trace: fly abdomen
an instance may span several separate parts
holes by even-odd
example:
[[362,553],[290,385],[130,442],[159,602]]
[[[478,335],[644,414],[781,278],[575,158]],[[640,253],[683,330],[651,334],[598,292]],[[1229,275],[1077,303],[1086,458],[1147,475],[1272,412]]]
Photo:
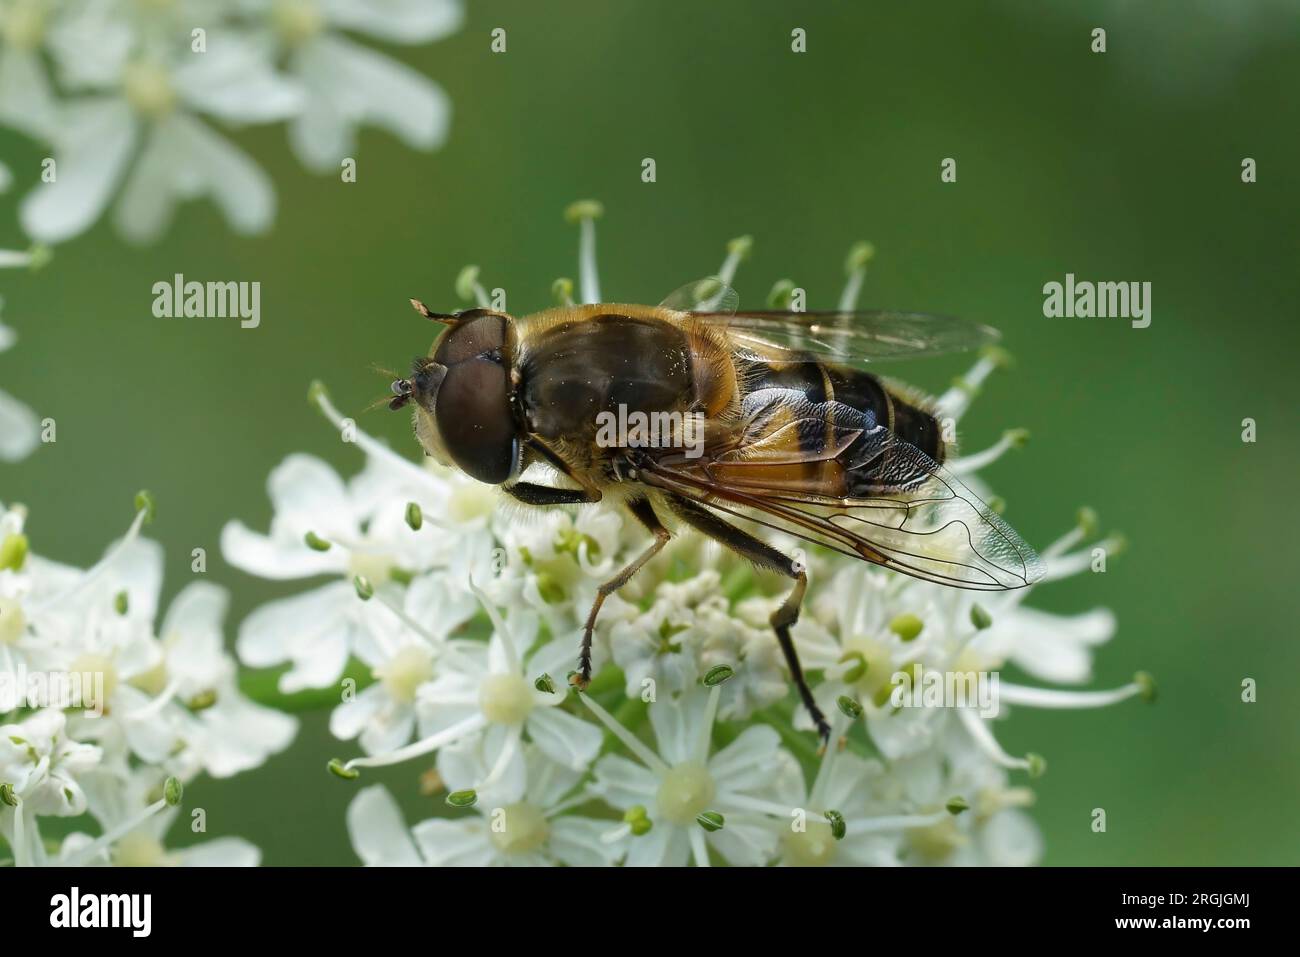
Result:
[[930,475],[928,464],[916,456],[913,448],[934,462],[943,462],[945,451],[940,425],[932,414],[886,387],[878,378],[861,370],[823,363],[811,358],[790,362],[752,362],[745,370],[747,414],[761,420],[758,430],[771,433],[781,417],[797,420],[797,428],[782,431],[784,454],[792,464],[799,461],[798,476],[784,476],[783,480],[831,497],[861,498],[906,491],[920,486]]

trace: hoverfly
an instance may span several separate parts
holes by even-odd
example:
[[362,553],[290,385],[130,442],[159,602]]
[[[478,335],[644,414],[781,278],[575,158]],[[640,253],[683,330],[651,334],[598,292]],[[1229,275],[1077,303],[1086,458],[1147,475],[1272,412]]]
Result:
[[[448,326],[425,358],[415,359],[410,377],[393,381],[391,409],[412,405],[414,432],[427,454],[532,506],[618,501],[654,538],[647,550],[599,588],[585,625],[574,683],[584,689],[591,676],[592,633],[604,599],[627,583],[671,538],[665,517],[700,531],[754,564],[792,579],[794,587],[770,620],[799,694],[824,739],[831,729],[809,690],[791,636],[808,582],[804,566],[732,521],[762,525],[917,578],[972,590],[1006,590],[1026,586],[1042,576],[1041,561],[1011,528],[942,466],[948,450],[938,418],[907,392],[865,371],[872,361],[968,350],[996,340],[995,329],[952,319],[913,313],[736,311],[737,295],[720,280],[711,279],[685,286],[659,306],[599,304],[560,307],[518,318],[483,307],[442,315],[411,299],[420,315]],[[696,416],[704,425],[696,445],[596,442],[599,419],[616,411]],[[550,466],[570,485],[552,486],[520,479],[534,462]]]

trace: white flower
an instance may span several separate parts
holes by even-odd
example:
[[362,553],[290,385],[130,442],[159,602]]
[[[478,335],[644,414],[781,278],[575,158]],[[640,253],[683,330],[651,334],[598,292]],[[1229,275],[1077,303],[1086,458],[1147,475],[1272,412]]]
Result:
[[720,715],[723,719],[746,718],[753,712],[785,698],[789,691],[784,665],[767,620],[771,607],[761,609],[761,622],[754,622],[749,603],[733,613],[722,590],[722,578],[715,569],[707,569],[682,582],[664,581],[655,586],[655,600],[646,612],[621,621],[615,618],[608,634],[614,660],[624,672],[626,694],[634,699],[653,687],[657,694],[684,692],[715,666],[728,665],[737,674],[724,685]]
[[[299,108],[300,96],[295,86],[280,78],[257,47],[230,33],[203,54],[169,52],[144,54],[124,62],[107,95],[82,98],[63,107],[54,140],[57,180],[41,183],[22,203],[20,214],[26,232],[42,241],[59,242],[81,233],[97,220],[120,182],[126,180],[116,214],[116,225],[129,240],[148,241],[157,238],[169,224],[175,200],[208,195],[218,204],[233,229],[247,234],[268,228],[274,215],[274,193],[267,175],[243,152],[192,115],[200,112],[233,123],[265,123],[289,117]],[[133,173],[126,173],[138,150]]]
[[[929,749],[949,718],[958,717],[991,759],[1007,767],[1030,769],[1031,758],[1013,758],[1002,752],[989,732],[981,733],[986,720],[971,709],[895,708],[890,697],[901,676],[914,666],[946,673],[993,674],[1011,662],[1037,677],[1065,683],[1080,683],[1091,673],[1091,649],[1109,639],[1115,627],[1113,614],[1103,608],[1077,616],[1062,616],[1024,607],[1024,600],[1042,584],[1008,592],[972,592],[904,578],[855,564],[840,567],[829,585],[813,598],[813,615],[804,617],[793,631],[805,667],[824,670],[825,679],[813,692],[820,706],[828,712],[844,694],[861,704],[872,740],[886,757],[897,758]],[[998,695],[1002,703],[1046,707],[1096,707],[1150,691],[1138,680],[1115,691],[1074,693],[1028,688],[999,680]],[[1083,540],[1095,521],[1086,513],[1081,524],[1044,552],[1048,582],[1088,568],[1070,549]],[[806,715],[798,714],[795,726],[811,727]],[[1108,539],[1099,546],[1113,551],[1119,543]]]
[[77,777],[96,767],[101,755],[100,748],[72,740],[66,736],[67,719],[61,711],[44,709],[18,723],[0,726],[0,781],[9,784],[30,813],[66,816],[81,813],[85,808],[85,797]]
[[340,30],[356,31],[390,43],[414,44],[432,42],[457,30],[463,17],[460,3],[450,0],[273,0],[271,17],[276,40],[286,49],[288,71],[298,80],[305,95],[301,111],[289,123],[290,144],[303,164],[316,172],[337,172],[341,159],[355,155],[357,127],[369,124],[384,128],[414,148],[429,150],[438,147],[446,136],[451,104],[440,88],[417,71],[345,37]]
[[[12,462],[24,458],[36,449],[39,442],[39,421],[32,409],[4,391],[0,389],[0,461]],[[0,250],[0,267],[25,263],[30,260],[30,254],[17,253]],[[16,335],[13,329],[0,322],[0,354],[14,346]],[[0,296],[0,311],[5,301]]]
[[[576,791],[581,775],[552,761],[532,746],[524,752],[525,774],[511,794],[492,804],[481,795],[474,811],[459,819],[430,819],[418,824],[408,833],[391,794],[380,784],[362,789],[351,802],[346,818],[354,850],[365,864],[372,866],[547,866],[555,864],[594,866],[613,864],[621,852],[615,844],[602,839],[611,822],[566,813],[586,798],[581,790]],[[481,766],[466,768],[467,777],[480,777],[485,769]]]
[[[925,826],[911,826],[905,833],[903,863],[991,866],[1028,866],[1038,863],[1042,853],[1042,839],[1035,824],[1022,809],[1032,804],[1035,796],[1029,788],[1008,786],[1007,772],[990,761],[959,728],[952,726],[931,750],[896,763],[890,787],[896,790],[896,796],[921,814],[930,813],[933,821]],[[970,809],[956,815],[942,812],[955,795],[964,798]]]
[[163,619],[159,635],[163,657],[147,677],[147,690],[155,695],[144,712],[173,725],[177,741],[184,743],[166,763],[185,780],[203,770],[215,777],[228,777],[260,766],[272,755],[285,749],[296,736],[297,719],[249,700],[237,687],[235,662],[224,650],[223,625],[229,598],[225,589],[200,581],[188,585],[176,596]]
[[[224,527],[221,538],[223,555],[231,565],[262,577],[282,579],[332,574],[341,579],[305,593],[263,605],[239,627],[238,650],[242,661],[257,668],[293,661],[293,667],[279,679],[285,693],[335,684],[366,633],[393,628],[392,613],[384,610],[395,589],[392,579],[395,573],[421,570],[427,562],[421,542],[432,536],[420,536],[402,520],[376,518],[366,500],[351,494],[328,464],[308,455],[292,455],[272,472],[267,486],[275,511],[269,535],[258,534],[233,520]],[[379,601],[362,601],[357,594],[357,577],[377,590]],[[400,514],[402,502],[389,501]]]
[[[128,240],[153,241],[167,228],[176,201],[212,197],[236,232],[261,233],[270,226],[276,206],[271,182],[253,160],[198,118],[199,114],[232,126],[288,120],[292,147],[311,169],[337,169],[338,161],[354,152],[356,127],[367,123],[383,127],[418,149],[433,149],[444,140],[451,108],[444,93],[421,74],[346,37],[342,31],[362,32],[387,42],[427,43],[453,32],[462,22],[461,4],[451,0],[176,0],[158,9],[141,9],[137,0],[85,0],[76,4],[45,0],[0,0],[0,122],[53,145],[58,179],[42,183],[21,205],[21,219],[29,234],[50,243],[66,240],[91,227],[121,188],[115,216],[117,228]],[[53,64],[57,86],[45,70],[46,53]]]
[[[343,741],[359,736],[362,749],[371,755],[395,750],[408,742],[416,729],[416,701],[422,687],[434,678],[437,659],[445,651],[445,639],[474,615],[478,608],[477,599],[465,588],[454,588],[446,576],[427,575],[413,581],[407,591],[405,620],[394,617],[386,628],[378,625],[372,620],[355,649],[355,656],[370,669],[376,682],[333,710],[330,720],[330,731]],[[412,625],[416,622],[424,623],[417,632]]]
[[345,769],[387,765],[414,758],[460,742],[481,740],[490,760],[490,769],[483,779],[469,784],[475,789],[484,789],[520,770],[524,735],[552,760],[575,771],[585,771],[598,752],[602,738],[599,728],[559,708],[566,701],[568,662],[572,662],[573,644],[562,640],[535,647],[539,625],[535,614],[521,610],[503,620],[481,592],[477,593],[495,626],[489,642],[456,641],[443,643],[439,672],[418,687],[415,706],[422,740],[389,752],[346,762]]
[[[610,753],[597,761],[592,791],[625,813],[637,808],[651,825],[647,832],[629,837],[627,866],[682,866],[691,858],[699,866],[708,866],[710,843],[732,865],[760,865],[773,855],[776,839],[770,827],[746,814],[748,800],[767,793],[783,774],[793,773],[793,759],[779,747],[779,734],[767,725],[751,725],[726,747],[711,755],[714,722],[720,698],[720,685],[705,692],[695,689],[674,700],[667,699],[650,705],[649,716],[659,750],[651,750],[586,694],[581,699],[641,763]],[[698,819],[708,811],[723,815],[722,828],[707,832]],[[632,833],[632,820],[624,826]]]
[[39,815],[74,816],[86,810],[86,796],[80,780],[99,765],[103,755],[100,748],[67,737],[65,714],[53,709],[43,709],[20,722],[0,726],[0,828],[0,833],[11,848],[17,865],[43,862],[45,854],[36,819]]
[[86,788],[89,808],[104,830],[98,838],[78,832],[69,835],[62,841],[57,857],[49,862],[59,866],[112,866],[252,867],[260,864],[261,852],[255,845],[240,837],[224,837],[205,840],[179,849],[168,849],[165,840],[180,813],[179,807],[170,806],[163,796],[166,780],[153,769],[146,768],[133,771],[115,769],[88,776]]
[[57,106],[40,54],[41,47],[45,40],[51,5],[49,0],[3,0],[0,6],[0,122],[33,136],[47,139],[57,122]]

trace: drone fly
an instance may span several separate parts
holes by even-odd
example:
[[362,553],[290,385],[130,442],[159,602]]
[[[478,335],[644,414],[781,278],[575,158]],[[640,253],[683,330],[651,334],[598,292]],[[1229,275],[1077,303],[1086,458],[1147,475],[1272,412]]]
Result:
[[[808,582],[804,566],[743,527],[764,526],[907,575],[953,587],[995,591],[1024,587],[1042,577],[1041,561],[1012,529],[943,467],[948,450],[938,417],[911,393],[866,371],[876,360],[927,356],[975,348],[996,340],[996,330],[953,319],[914,313],[737,311],[735,293],[715,278],[686,286],[659,306],[604,304],[563,306],[519,318],[484,307],[443,315],[412,299],[417,312],[447,327],[426,358],[415,359],[410,376],[393,382],[391,408],[413,407],[414,432],[428,455],[533,507],[616,501],[654,538],[642,554],[601,586],[586,620],[574,683],[584,689],[591,676],[592,633],[605,598],[628,582],[672,537],[667,522],[696,529],[763,569],[788,577],[794,586],[770,620],[799,694],[824,739],[830,729],[808,686],[791,637]],[[608,441],[610,419],[664,423],[657,441]],[[560,486],[520,480],[534,462],[555,469]]]

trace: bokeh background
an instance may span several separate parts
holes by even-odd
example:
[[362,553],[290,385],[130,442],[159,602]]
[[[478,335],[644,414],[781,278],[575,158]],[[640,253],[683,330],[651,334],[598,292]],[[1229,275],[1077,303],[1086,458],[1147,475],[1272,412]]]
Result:
[[[958,314],[1001,327],[1017,367],[993,378],[965,424],[965,448],[981,449],[1009,426],[1028,427],[1031,443],[986,472],[1027,540],[1045,546],[1088,504],[1132,543],[1104,575],[1086,575],[1040,592],[1034,602],[1058,611],[1113,607],[1120,632],[1097,656],[1095,688],[1124,684],[1139,667],[1157,676],[1161,699],[1092,712],[1020,712],[998,732],[1010,752],[1042,751],[1051,767],[1036,785],[1048,864],[1294,864],[1300,861],[1300,644],[1296,635],[1297,511],[1291,486],[1300,464],[1296,387],[1300,131],[1292,103],[1300,82],[1300,3],[1020,3],[536,2],[471,3],[463,31],[428,48],[386,50],[442,83],[456,109],[446,148],[424,155],[372,130],[362,135],[357,183],[307,175],[288,155],[281,127],[233,134],[274,177],[281,201],[274,231],[253,240],[234,237],[209,205],[186,206],[163,244],[126,247],[105,223],[61,248],[43,272],[4,275],[5,315],[21,342],[0,360],[0,385],[58,422],[58,442],[0,473],[0,498],[30,505],[32,546],[47,556],[89,565],[130,520],[132,493],[148,486],[160,505],[151,533],[168,548],[167,598],[188,580],[191,548],[208,548],[210,577],[234,590],[233,625],[255,605],[300,586],[256,581],[221,562],[217,534],[232,516],[266,527],[266,473],[294,449],[321,455],[349,475],[362,463],[305,401],[309,380],[323,379],[344,411],[356,414],[387,387],[370,364],[402,367],[432,336],[405,303],[413,295],[450,310],[457,270],[472,261],[518,312],[547,306],[552,279],[575,274],[576,233],[560,214],[577,197],[603,200],[599,255],[606,298],[655,302],[683,282],[715,271],[730,236],[752,233],[756,248],[736,281],[744,302],[760,300],[784,276],[809,289],[812,306],[834,304],[847,246],[864,237],[878,246],[863,304]],[[354,864],[342,822],[353,787],[324,773],[327,757],[352,751],[329,737],[321,711],[305,714],[301,740],[255,773],[192,785],[186,803],[207,808],[211,834],[240,833],[264,848],[266,863]],[[1151,281],[1153,325],[1136,331],[1123,320],[1044,319],[1041,286],[1069,272],[1082,279]],[[151,286],[180,272],[190,279],[262,282],[262,327],[243,331],[234,320],[154,319]],[[16,201],[36,179],[42,151],[20,137],[0,133],[0,153],[18,180],[0,204],[0,247],[17,247]],[[415,457],[405,418],[379,410],[359,422]],[[963,366],[955,360],[893,370],[937,391]],[[411,821],[426,815],[409,766],[373,776],[400,785]],[[1094,26],[1107,28],[1108,53],[1089,52]],[[940,183],[942,158],[957,158],[958,182]],[[491,54],[489,32],[506,28],[508,52]],[[1240,162],[1255,157],[1260,181],[1242,184]],[[807,30],[808,53],[790,52],[792,28]],[[641,183],[642,158],[656,159],[658,182]],[[1241,442],[1242,418],[1258,421],[1258,442]],[[1258,703],[1240,701],[1245,677],[1258,681]],[[1090,813],[1107,810],[1108,832],[1092,833]]]

